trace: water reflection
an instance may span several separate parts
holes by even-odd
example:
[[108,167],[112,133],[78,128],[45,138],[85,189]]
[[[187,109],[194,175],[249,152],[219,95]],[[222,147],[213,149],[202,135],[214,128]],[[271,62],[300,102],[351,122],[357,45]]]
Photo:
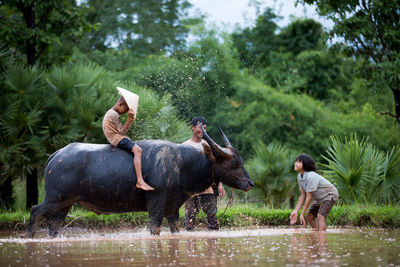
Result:
[[257,229],[259,230],[223,231],[214,234],[207,232],[183,233],[174,235],[165,234],[160,237],[153,237],[139,233],[81,233],[53,239],[20,240],[13,238],[0,238],[0,266],[52,266],[56,265],[75,266],[109,266],[113,265],[124,266],[274,266],[337,266],[341,265],[358,266],[367,265],[398,266],[400,262],[400,230],[385,231],[381,230],[343,230],[331,229],[326,232],[314,232],[309,230],[287,229]]
[[[184,242],[186,243],[185,250],[186,262],[187,266],[195,266],[199,264],[199,257],[203,265],[210,266],[226,266],[224,258],[219,256],[219,240],[215,238],[210,238],[205,240],[206,242],[202,244],[199,244],[199,240],[193,239],[189,239]],[[199,256],[199,251],[202,251],[200,255]],[[205,248],[201,248],[202,245]]]
[[293,260],[294,261],[299,263],[308,265],[312,264],[325,263],[329,263],[335,265],[340,263],[334,258],[335,255],[330,250],[328,245],[326,241],[326,232],[319,232],[317,231],[315,232],[298,234],[290,236],[290,253]]

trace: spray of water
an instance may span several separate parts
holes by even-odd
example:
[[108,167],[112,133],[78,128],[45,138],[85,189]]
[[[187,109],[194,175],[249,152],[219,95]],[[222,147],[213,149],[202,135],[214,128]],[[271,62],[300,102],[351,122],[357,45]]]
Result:
[[[262,228],[260,229],[228,230],[214,231],[183,231],[177,234],[171,234],[167,228],[161,232],[160,236],[151,236],[146,229],[140,229],[134,232],[130,231],[120,231],[116,232],[104,231],[92,231],[88,232],[81,229],[67,229],[61,232],[59,236],[55,238],[49,238],[45,232],[39,233],[38,238],[29,239],[24,239],[16,237],[0,238],[0,243],[46,243],[69,242],[87,242],[110,241],[150,240],[177,239],[197,239],[220,238],[258,237],[265,236],[290,235],[300,233],[305,233],[312,232],[312,229],[296,228]],[[328,233],[343,233],[353,230],[347,229],[328,229]]]

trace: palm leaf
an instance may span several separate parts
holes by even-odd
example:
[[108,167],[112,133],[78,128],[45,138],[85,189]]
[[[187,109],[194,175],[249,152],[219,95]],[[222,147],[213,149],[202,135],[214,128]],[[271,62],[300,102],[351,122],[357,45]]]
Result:
[[294,159],[294,153],[287,149],[281,145],[272,143],[267,145],[261,142],[256,145],[253,148],[255,156],[251,160],[247,162],[246,167],[254,181],[255,185],[265,202],[273,207],[280,206],[289,199],[293,191],[297,187],[297,183],[294,178],[296,176],[292,170]]
[[367,164],[365,171],[365,175],[363,183],[363,187],[364,187],[363,191],[365,192],[364,196],[367,203],[371,203],[376,202],[377,194],[379,194],[379,183],[382,179],[384,171],[384,166],[385,154],[377,148],[371,144],[368,144],[366,150],[365,161]]
[[391,151],[386,154],[383,166],[384,168],[382,179],[379,184],[380,193],[379,196],[382,200],[382,202],[387,203],[393,202],[398,204],[400,200],[400,146],[394,146]]
[[327,156],[323,156],[327,163],[322,165],[327,168],[326,174],[328,179],[332,180],[338,189],[340,195],[344,197],[347,201],[357,202],[361,195],[363,197],[363,181],[368,178],[366,170],[368,163],[365,159],[366,155],[366,142],[363,138],[360,142],[354,134],[348,141],[348,139],[342,140],[335,136],[331,136],[332,145],[327,148]]

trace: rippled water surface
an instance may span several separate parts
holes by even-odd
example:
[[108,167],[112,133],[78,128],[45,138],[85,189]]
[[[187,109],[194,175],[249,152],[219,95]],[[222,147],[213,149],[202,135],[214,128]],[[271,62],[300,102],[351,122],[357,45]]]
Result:
[[400,266],[400,230],[362,229],[335,229],[331,228],[325,233],[314,232],[309,229],[289,228],[264,228],[245,230],[224,230],[217,232],[200,231],[196,232],[183,232],[172,235],[167,231],[163,231],[160,237],[153,237],[146,231],[121,230],[117,232],[101,231],[92,232],[88,230],[70,229],[63,232],[59,237],[52,239],[47,237],[45,233],[39,233],[35,239],[19,239],[16,233],[0,232],[0,266],[52,266],[56,265],[75,266],[109,266],[113,265],[134,266],[283,266]]

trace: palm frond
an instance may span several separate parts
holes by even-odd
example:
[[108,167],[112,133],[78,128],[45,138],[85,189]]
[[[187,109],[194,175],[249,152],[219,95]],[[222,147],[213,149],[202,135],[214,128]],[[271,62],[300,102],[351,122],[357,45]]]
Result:
[[255,186],[261,194],[266,203],[275,207],[281,205],[289,199],[293,191],[297,186],[294,173],[292,170],[293,163],[295,158],[295,154],[281,145],[272,143],[267,145],[261,142],[253,147],[255,154],[255,156],[247,162],[246,167],[255,184]]
[[42,71],[36,67],[27,67],[20,65],[11,65],[7,70],[6,74],[5,85],[9,92],[10,102],[20,101],[21,109],[33,109],[34,106],[43,101],[46,95],[45,91],[44,84],[42,77]]
[[380,194],[379,196],[382,200],[382,202],[387,203],[391,202],[398,203],[400,202],[400,146],[394,146],[391,151],[386,154],[383,166],[384,166],[383,174],[381,182],[379,183],[380,189]]
[[322,156],[328,163],[322,165],[327,168],[326,175],[329,180],[331,180],[338,189],[340,195],[344,196],[344,199],[355,202],[359,200],[360,196],[364,196],[363,191],[363,181],[369,177],[366,169],[369,163],[365,159],[367,151],[366,150],[366,142],[363,138],[360,142],[354,134],[348,141],[347,137],[343,140],[335,136],[331,136],[331,140],[332,144],[327,148],[327,156]]

